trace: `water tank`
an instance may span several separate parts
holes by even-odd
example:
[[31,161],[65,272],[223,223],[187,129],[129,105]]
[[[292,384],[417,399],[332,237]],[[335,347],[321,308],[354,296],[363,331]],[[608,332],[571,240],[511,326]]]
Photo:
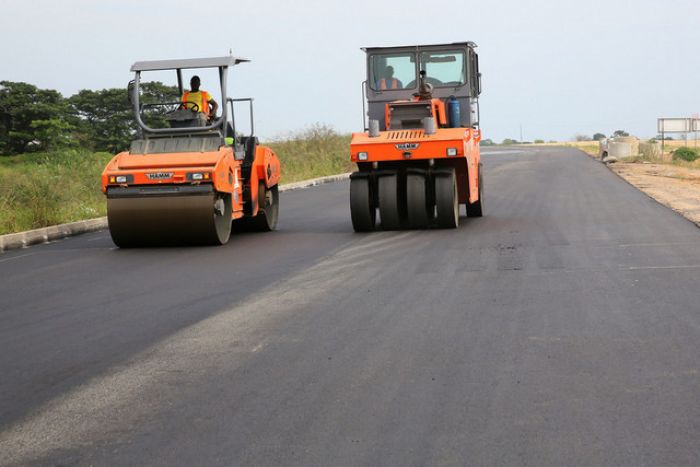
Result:
[[452,95],[448,101],[448,113],[449,127],[453,128],[457,128],[461,126],[461,117],[460,104],[458,100]]

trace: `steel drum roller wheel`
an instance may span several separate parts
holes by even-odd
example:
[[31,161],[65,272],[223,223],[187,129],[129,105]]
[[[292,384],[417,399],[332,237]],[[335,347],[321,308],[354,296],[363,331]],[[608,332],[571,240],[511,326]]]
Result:
[[232,210],[231,194],[210,192],[205,194],[182,196],[154,196],[119,198],[108,198],[107,203],[109,230],[114,243],[121,248],[138,247],[150,247],[184,245],[223,245],[229,240]]
[[266,188],[263,183],[259,183],[258,200],[259,204],[258,213],[251,221],[251,227],[256,231],[272,231],[277,228],[279,209],[279,193],[277,184],[270,188]]

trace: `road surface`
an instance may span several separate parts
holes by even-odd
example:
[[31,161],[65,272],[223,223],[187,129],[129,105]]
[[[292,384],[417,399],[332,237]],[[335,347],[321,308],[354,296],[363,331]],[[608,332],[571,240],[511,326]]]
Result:
[[279,232],[237,235],[224,247],[116,250],[105,231],[0,255],[0,465],[331,465],[335,466],[486,465],[699,465],[700,456],[700,229],[655,202],[582,153],[573,149],[501,148],[485,152],[486,218],[463,219],[459,229],[352,234],[346,181],[282,194]]

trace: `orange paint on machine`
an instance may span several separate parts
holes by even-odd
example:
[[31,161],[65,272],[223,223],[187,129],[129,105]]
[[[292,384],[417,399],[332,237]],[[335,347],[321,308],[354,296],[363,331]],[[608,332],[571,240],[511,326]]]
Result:
[[[102,189],[106,196],[109,227],[113,241],[121,247],[203,244],[219,245],[228,242],[232,229],[265,231],[274,230],[277,224],[279,200],[278,187],[281,176],[280,160],[271,149],[258,143],[252,119],[252,99],[231,99],[226,96],[227,84],[226,80],[229,67],[249,61],[238,57],[228,57],[138,62],[131,66],[136,75],[128,88],[135,118],[140,130],[140,137],[132,142],[130,150],[117,154],[107,165],[102,175]],[[218,106],[209,93],[203,91],[198,94],[210,100],[202,105],[207,111],[200,111],[199,106],[184,99],[190,92],[183,89],[183,70],[218,68],[223,103],[221,115],[217,115]],[[139,101],[139,87],[142,72],[174,70],[182,99],[142,105]],[[252,134],[240,137],[234,126],[234,102],[249,102]],[[154,128],[147,124],[145,114],[156,109],[164,115],[167,126]],[[200,79],[195,75],[189,83],[198,90]]]
[[[482,165],[480,159],[481,130],[479,124],[478,98],[481,92],[481,78],[475,44],[470,42],[448,44],[369,48],[362,49],[367,53],[367,79],[365,83],[366,107],[369,120],[364,132],[353,133],[350,147],[351,161],[357,164],[357,171],[351,174],[350,197],[352,225],[356,232],[374,231],[378,211],[382,228],[388,230],[431,227],[456,228],[459,223],[461,204],[469,217],[482,217],[484,211]],[[383,84],[388,78],[398,83],[390,88]]]

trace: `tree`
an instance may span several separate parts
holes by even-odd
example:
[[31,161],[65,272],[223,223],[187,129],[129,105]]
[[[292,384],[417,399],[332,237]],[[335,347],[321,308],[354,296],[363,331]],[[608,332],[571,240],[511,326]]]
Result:
[[593,140],[596,141],[600,141],[606,138],[606,135],[601,133],[595,133],[593,136]]
[[132,118],[126,90],[122,89],[104,89],[100,91],[82,90],[68,99],[73,110],[77,125],[81,134],[80,138],[90,149],[103,151],[116,152],[125,149],[128,145],[133,133],[131,122]]
[[63,119],[54,118],[47,120],[36,120],[31,123],[30,127],[33,131],[34,140],[37,144],[38,148],[44,150],[52,150],[60,148],[73,147],[77,145],[77,141],[72,136],[76,128],[67,121]]
[[[70,131],[70,126],[61,125],[57,122],[66,122],[69,117],[70,110],[66,101],[60,93],[54,90],[42,90],[31,84],[20,82],[0,81],[0,154],[16,154],[28,150],[30,143],[38,140],[37,147],[48,144],[49,135],[55,135],[60,126],[63,128],[59,131]],[[36,131],[42,129],[43,142],[37,138]],[[32,127],[33,122],[44,122],[36,124]]]
[[480,144],[484,146],[491,146],[495,144],[493,141],[493,140],[486,138],[488,139],[485,139],[481,140]]
[[616,130],[613,134],[614,137],[624,137],[629,136],[629,133],[623,130]]
[[[82,133],[81,139],[94,150],[117,152],[127,149],[137,130],[133,115],[132,105],[129,101],[127,89],[113,88],[96,91],[88,90],[83,90],[68,99],[77,119],[77,125]],[[141,85],[140,104],[170,103],[179,101],[179,92],[177,87],[164,85],[159,82],[146,82]],[[165,127],[164,115],[167,109],[163,107],[154,107],[144,115],[145,122],[152,127]]]
[[519,141],[509,138],[507,138],[503,140],[502,144],[505,145],[511,145],[519,143],[517,142]]
[[[142,104],[159,104],[180,102],[179,89],[175,86],[167,86],[160,82],[145,82],[140,85],[141,91],[140,100]],[[151,108],[144,116],[146,124],[153,128],[161,128],[169,126],[165,119],[165,113],[173,107],[156,106]]]
[[574,136],[575,141],[579,142],[590,141],[591,141],[591,138],[589,136],[581,134],[578,134]]

